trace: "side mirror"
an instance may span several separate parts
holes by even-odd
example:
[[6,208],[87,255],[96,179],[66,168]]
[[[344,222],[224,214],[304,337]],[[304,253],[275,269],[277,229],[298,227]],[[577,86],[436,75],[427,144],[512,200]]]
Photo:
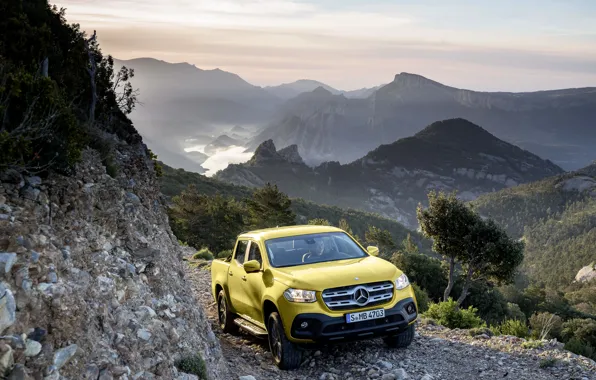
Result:
[[261,264],[256,260],[252,260],[245,262],[243,265],[244,270],[248,273],[255,272],[259,271],[261,268]]
[[372,256],[378,256],[379,252],[379,248],[375,246],[368,246],[367,249],[368,253]]

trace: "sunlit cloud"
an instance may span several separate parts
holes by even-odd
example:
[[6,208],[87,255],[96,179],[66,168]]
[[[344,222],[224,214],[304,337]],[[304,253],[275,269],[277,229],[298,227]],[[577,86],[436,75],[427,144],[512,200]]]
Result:
[[374,0],[370,1],[226,0],[145,0],[60,0],[56,4],[67,8],[67,20],[80,23],[85,30],[97,29],[103,50],[119,58],[152,57],[172,62],[185,61],[206,69],[219,68],[235,72],[254,84],[269,85],[304,78],[321,80],[341,89],[353,89],[387,82],[397,73],[403,71],[415,72],[452,85],[491,90],[528,90],[596,84],[596,11],[590,3],[568,2],[527,0],[521,4],[513,0],[494,2],[444,1],[422,0],[415,2]]

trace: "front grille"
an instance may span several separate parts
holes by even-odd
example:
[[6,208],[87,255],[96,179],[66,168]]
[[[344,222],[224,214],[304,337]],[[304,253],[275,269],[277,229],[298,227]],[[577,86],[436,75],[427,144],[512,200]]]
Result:
[[322,296],[324,302],[330,310],[338,310],[355,309],[383,304],[390,300],[393,296],[394,283],[390,281],[380,282],[327,289],[323,291]]

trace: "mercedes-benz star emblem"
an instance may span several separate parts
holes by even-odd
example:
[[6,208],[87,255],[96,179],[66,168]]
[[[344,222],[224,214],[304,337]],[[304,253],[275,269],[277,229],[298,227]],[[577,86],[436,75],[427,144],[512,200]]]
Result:
[[368,301],[369,297],[369,293],[368,292],[365,288],[361,287],[360,287],[355,290],[354,295],[354,299],[357,304],[361,305],[365,305]]

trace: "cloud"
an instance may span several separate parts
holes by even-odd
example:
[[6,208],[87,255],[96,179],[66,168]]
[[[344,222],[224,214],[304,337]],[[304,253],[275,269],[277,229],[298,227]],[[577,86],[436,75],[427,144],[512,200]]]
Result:
[[[411,71],[459,85],[468,85],[479,89],[530,90],[537,82],[527,80],[527,72],[538,73],[544,77],[538,88],[547,88],[564,82],[549,79],[553,77],[569,79],[569,85],[596,83],[596,23],[589,24],[590,17],[577,15],[575,24],[568,21],[560,5],[553,6],[550,1],[530,12],[531,7],[525,3],[513,8],[498,4],[489,6],[462,0],[455,0],[448,5],[438,1],[421,0],[414,3],[399,1],[334,2],[330,0],[313,2],[290,0],[174,0],[166,2],[155,0],[118,0],[90,1],[63,0],[58,5],[67,7],[67,19],[81,23],[84,29],[96,29],[104,51],[123,59],[148,56],[172,62],[186,61],[206,69],[217,67],[234,72],[256,84],[265,85],[305,78],[319,79],[342,89],[358,88],[388,82],[396,72]],[[546,21],[539,18],[555,12],[563,16]],[[489,73],[496,73],[505,80],[493,81],[488,77]],[[513,7],[512,0],[502,0]]]

